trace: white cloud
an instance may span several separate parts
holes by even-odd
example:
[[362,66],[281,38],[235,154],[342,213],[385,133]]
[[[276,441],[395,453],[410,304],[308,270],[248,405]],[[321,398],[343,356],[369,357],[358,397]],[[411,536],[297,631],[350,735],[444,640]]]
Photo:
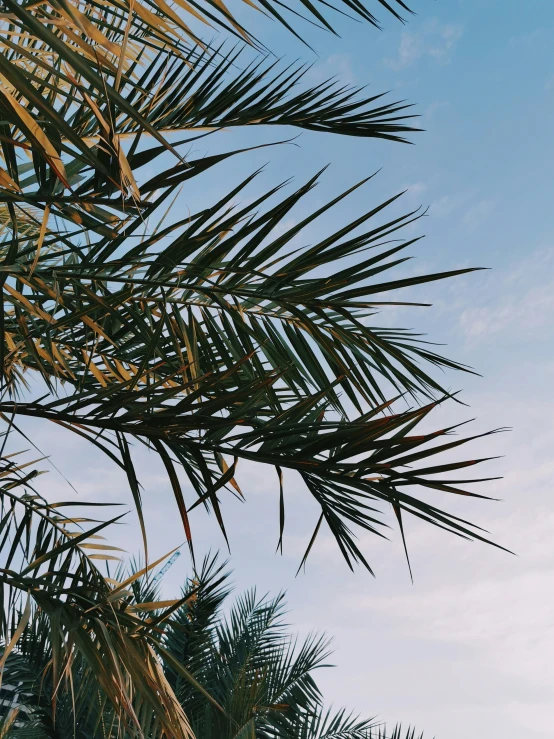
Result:
[[[554,440],[549,420],[554,409],[554,399],[545,392],[550,383],[542,366],[519,364],[473,401],[485,429],[513,421],[514,432],[478,440],[478,457],[506,453],[506,458],[488,463],[484,474],[504,473],[505,478],[483,486],[482,493],[506,499],[506,503],[449,500],[448,509],[491,530],[493,539],[517,552],[517,558],[485,545],[457,540],[414,520],[406,519],[408,542],[416,584],[410,587],[397,533],[392,531],[393,544],[387,548],[363,536],[362,548],[377,565],[378,579],[364,581],[362,573],[343,578],[329,543],[315,546],[314,559],[320,561],[308,575],[329,583],[333,596],[305,607],[316,624],[318,611],[323,609],[328,630],[335,636],[337,670],[322,674],[325,692],[339,702],[365,705],[385,718],[413,722],[429,736],[465,739],[469,736],[536,739],[550,737],[554,711],[550,695],[554,677],[554,642],[549,636],[554,626],[554,549],[552,545],[554,522],[550,492],[554,466],[550,453]],[[457,420],[458,408],[443,406],[439,425]],[[529,378],[529,385],[521,389],[518,372]]]
[[435,101],[428,105],[424,113],[424,120],[429,120],[433,118],[438,111],[446,109],[450,107],[449,103],[442,101]]
[[424,24],[419,32],[404,32],[401,37],[397,57],[393,59],[386,59],[385,63],[392,68],[397,71],[411,66],[424,57],[429,57],[442,64],[449,62],[456,44],[463,32],[462,26],[455,24],[443,24],[435,19]]
[[450,216],[456,212],[465,211],[461,217],[462,222],[468,229],[472,230],[478,227],[481,223],[485,221],[494,210],[495,206],[495,202],[490,199],[475,200],[475,194],[470,191],[462,193],[443,195],[432,202],[430,208],[430,215],[438,218],[442,218]]
[[463,200],[460,196],[451,196],[445,195],[433,202],[430,207],[430,215],[441,218],[448,216],[457,209],[459,208]]
[[419,182],[410,183],[402,185],[401,190],[406,192],[406,197],[413,201],[420,201],[423,196],[424,196],[428,189],[427,185],[423,182],[417,181]]
[[460,317],[460,326],[466,337],[473,339],[481,338],[508,331],[518,337],[531,335],[538,331],[549,331],[554,322],[554,281],[552,269],[554,265],[554,249],[538,251],[535,255],[518,263],[509,270],[499,274],[496,270],[487,277],[479,294],[485,296],[493,294],[493,297],[484,300],[482,304],[464,310]]
[[397,59],[393,64],[391,61],[391,66],[396,69],[400,69],[411,65],[423,56],[425,50],[422,37],[413,33],[406,32],[402,34]]
[[336,77],[341,84],[351,85],[355,85],[355,76],[352,67],[352,59],[350,55],[346,54],[334,54],[312,67],[308,73],[310,78],[317,83],[324,82],[331,78]]
[[463,218],[463,223],[471,230],[473,230],[483,223],[493,211],[494,207],[494,201],[487,199],[483,199],[469,208]]
[[503,331],[533,331],[551,323],[554,316],[554,280],[542,286],[533,288],[523,296],[510,295],[503,298],[495,304],[484,307],[465,310],[460,318],[461,327],[466,335],[473,338],[486,336]]
[[544,38],[545,32],[545,28],[539,28],[520,35],[512,37],[509,41],[511,47],[534,47]]

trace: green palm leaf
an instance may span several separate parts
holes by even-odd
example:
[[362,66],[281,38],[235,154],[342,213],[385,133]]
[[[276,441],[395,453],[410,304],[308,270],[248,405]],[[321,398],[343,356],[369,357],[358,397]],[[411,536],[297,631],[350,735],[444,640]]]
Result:
[[[5,167],[0,174],[0,198],[5,208],[0,274],[3,289],[2,370],[5,386],[0,412],[50,420],[88,439],[126,472],[138,512],[142,518],[140,490],[129,444],[134,439],[156,450],[164,462],[191,548],[193,537],[189,512],[200,503],[213,510],[224,534],[223,496],[229,491],[241,496],[240,473],[245,461],[273,465],[282,484],[282,470],[298,470],[321,511],[306,556],[323,524],[329,528],[348,564],[367,563],[354,538],[358,528],[383,536],[382,513],[391,507],[402,530],[406,511],[459,535],[485,539],[480,530],[421,499],[420,488],[467,495],[462,482],[443,479],[450,469],[473,466],[475,460],[446,467],[434,457],[462,443],[439,443],[453,429],[412,437],[412,431],[447,393],[436,378],[434,369],[468,369],[440,355],[417,333],[381,326],[376,313],[385,305],[399,303],[398,291],[472,271],[468,269],[408,277],[400,271],[416,238],[402,238],[402,230],[420,217],[421,212],[396,213],[397,193],[308,245],[308,229],[363,183],[359,183],[289,227],[283,225],[295,207],[302,205],[318,181],[317,175],[286,195],[278,186],[241,206],[235,203],[256,175],[228,188],[227,194],[182,218],[174,218],[170,206],[179,188],[198,187],[194,178],[216,174],[219,163],[247,154],[248,148],[187,160],[178,152],[205,128],[266,124],[398,140],[407,132],[405,104],[389,104],[331,82],[309,87],[303,77],[306,69],[255,61],[237,72],[240,50],[204,44],[164,2],[136,2],[131,13],[123,3],[82,5],[60,0],[48,6],[30,6],[8,0],[9,22],[22,33],[18,46],[4,33],[6,53],[0,61],[2,120],[0,138]],[[32,399],[23,380],[27,370],[42,376],[49,397]],[[179,466],[193,487],[194,497],[186,498],[179,480]],[[405,395],[415,410],[393,406],[389,399]],[[363,4],[348,2],[350,9],[374,22]],[[180,11],[204,13],[208,7],[184,4]],[[405,5],[384,1],[379,4],[395,14]],[[167,134],[183,131],[184,140],[169,144]],[[286,497],[281,484],[281,544]],[[231,16],[219,2],[218,13],[232,24]]]

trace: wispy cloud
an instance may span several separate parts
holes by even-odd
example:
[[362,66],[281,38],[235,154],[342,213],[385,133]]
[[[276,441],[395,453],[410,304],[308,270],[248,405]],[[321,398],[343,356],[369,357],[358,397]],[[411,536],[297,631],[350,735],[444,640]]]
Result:
[[[329,631],[335,635],[340,669],[332,686],[335,699],[360,701],[369,693],[384,716],[399,716],[398,696],[402,695],[402,713],[416,724],[429,729],[429,736],[467,737],[467,722],[479,727],[474,736],[545,739],[550,734],[544,722],[551,714],[551,699],[548,689],[554,679],[554,642],[545,637],[554,622],[554,602],[550,596],[554,583],[554,549],[551,544],[554,524],[550,492],[554,463],[548,456],[554,440],[548,421],[554,408],[552,398],[545,392],[552,378],[543,378],[521,389],[517,367],[508,368],[505,374],[474,400],[480,416],[480,428],[491,428],[511,419],[515,426],[514,432],[479,440],[479,456],[507,454],[503,459],[488,463],[487,474],[505,474],[504,479],[489,483],[479,492],[507,500],[506,504],[440,500],[440,504],[488,528],[494,540],[516,551],[517,558],[484,545],[471,545],[427,528],[424,524],[408,518],[405,523],[415,580],[414,588],[399,585],[408,579],[400,551],[388,552],[387,572],[367,536],[362,536],[362,548],[378,561],[378,581],[361,587],[359,573],[348,587],[340,585],[344,597],[335,597],[325,611]],[[318,548],[321,578],[339,580],[330,545]],[[444,407],[441,426],[457,419],[458,409]],[[541,377],[544,367],[523,368],[523,375]],[[379,663],[378,678],[366,666]]]
[[551,324],[554,317],[554,280],[539,286],[535,286],[522,296],[511,294],[505,296],[495,304],[478,308],[469,309],[463,312],[460,318],[461,327],[466,336],[473,338],[486,336],[508,330],[515,332],[531,332]]
[[448,102],[440,101],[435,101],[428,105],[424,112],[423,120],[430,120],[435,117],[438,111],[444,110],[449,108],[450,104]]
[[464,334],[471,339],[478,339],[508,331],[518,337],[531,335],[537,331],[549,330],[554,323],[554,278],[552,277],[554,264],[554,249],[539,251],[529,259],[520,262],[500,276],[496,272],[490,276],[481,293],[485,295],[492,295],[483,304],[464,310],[460,317],[460,326]]
[[420,200],[424,196],[428,189],[426,183],[419,181],[416,182],[405,184],[401,187],[402,191],[406,191],[406,196],[411,200]]
[[494,202],[489,199],[483,199],[471,206],[463,217],[463,223],[471,230],[473,230],[483,223],[487,219],[494,209]]
[[333,54],[310,69],[309,76],[313,81],[321,83],[336,76],[342,84],[354,85],[356,81],[352,65],[352,59],[350,55],[346,54]]
[[509,42],[511,47],[535,47],[540,41],[545,39],[545,28],[538,28],[510,38]]
[[459,195],[445,195],[432,202],[430,209],[430,215],[434,217],[442,218],[450,215],[461,207],[465,198]]
[[489,198],[479,198],[478,194],[471,191],[442,195],[433,200],[430,206],[430,215],[437,218],[443,218],[453,216],[460,220],[467,229],[473,230],[480,226],[494,211],[496,204],[494,200]]
[[425,57],[433,59],[439,63],[444,64],[449,62],[453,51],[457,42],[463,33],[462,25],[451,23],[440,23],[436,18],[423,25],[419,32],[406,32],[402,34],[398,51],[396,58],[384,60],[386,64],[397,71],[411,66]]

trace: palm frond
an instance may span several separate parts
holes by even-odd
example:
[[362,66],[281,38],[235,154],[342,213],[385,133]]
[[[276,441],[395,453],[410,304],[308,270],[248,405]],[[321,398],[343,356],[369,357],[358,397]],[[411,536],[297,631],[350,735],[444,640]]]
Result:
[[[103,522],[90,518],[99,505],[70,502],[49,503],[38,495],[31,485],[38,474],[32,463],[18,464],[13,454],[2,458],[0,465],[2,484],[0,488],[0,557],[1,637],[5,646],[0,665],[5,665],[11,656],[18,661],[23,656],[28,664],[42,663],[42,671],[32,673],[33,680],[40,674],[40,684],[54,722],[60,683],[64,684],[66,693],[70,696],[73,670],[81,673],[83,684],[93,684],[109,705],[115,719],[122,726],[140,728],[138,709],[157,712],[159,736],[192,737],[186,717],[159,667],[154,648],[159,638],[153,628],[135,615],[135,611],[125,599],[124,586],[112,587],[97,568],[96,560],[114,559],[120,549],[103,542],[100,534],[120,517]],[[65,514],[66,509],[81,511],[86,510],[78,516]]]
[[[469,369],[440,355],[417,333],[379,326],[376,314],[383,305],[398,303],[396,291],[467,273],[469,269],[407,277],[397,273],[416,239],[402,239],[402,231],[422,215],[417,210],[398,215],[396,194],[308,245],[306,231],[363,182],[286,228],[284,221],[317,184],[317,175],[284,197],[274,188],[241,207],[234,204],[253,176],[196,212],[165,224],[163,212],[180,187],[196,187],[196,179],[249,148],[186,160],[164,136],[171,131],[239,125],[279,124],[360,136],[398,139],[405,130],[403,103],[389,105],[328,82],[296,91],[305,69],[255,62],[236,74],[239,50],[206,46],[182,27],[169,6],[145,2],[132,6],[75,5],[66,0],[32,7],[8,0],[8,26],[22,33],[22,43],[16,46],[3,26],[8,53],[0,59],[1,146],[6,166],[0,184],[6,211],[0,278],[4,306],[1,366],[6,389],[0,411],[51,420],[91,441],[126,472],[140,517],[141,499],[129,443],[133,438],[156,450],[165,465],[191,548],[190,510],[201,503],[212,509],[225,534],[221,495],[228,489],[241,496],[237,467],[249,460],[299,472],[322,511],[307,551],[325,522],[349,565],[365,560],[355,541],[356,527],[382,536],[379,506],[391,506],[401,526],[405,511],[463,536],[485,539],[479,530],[421,500],[417,487],[466,494],[457,484],[434,478],[446,471],[443,464],[426,462],[419,472],[404,467],[415,442],[411,431],[447,393],[435,377],[434,369]],[[24,399],[26,370],[42,375],[51,396],[37,400]],[[405,394],[416,409],[392,412],[390,398]],[[179,465],[192,484],[197,498],[186,501],[178,473]],[[453,447],[441,443],[415,457],[424,460]],[[451,431],[443,429],[416,442],[421,448]],[[153,176],[142,171],[164,162]]]
[[[398,257],[415,239],[389,244],[399,230],[419,217],[415,212],[386,218],[386,210],[397,198],[390,198],[316,244],[290,252],[290,242],[301,239],[303,229],[345,196],[341,196],[275,238],[270,234],[316,183],[314,178],[291,195],[260,212],[271,192],[242,209],[229,209],[233,191],[213,209],[195,214],[133,244],[133,223],[115,240],[107,236],[79,250],[48,242],[31,275],[21,255],[18,275],[26,294],[6,286],[6,302],[14,307],[6,316],[5,330],[13,342],[12,354],[21,365],[41,372],[47,382],[62,381],[74,390],[60,398],[37,402],[0,402],[0,411],[54,420],[90,440],[126,471],[133,489],[135,475],[125,438],[130,435],[157,449],[171,471],[173,458],[183,467],[202,503],[211,504],[222,526],[218,491],[235,480],[236,462],[221,473],[221,460],[250,460],[299,471],[348,563],[365,561],[354,540],[350,523],[377,534],[381,523],[372,501],[385,502],[459,534],[483,539],[477,531],[405,491],[411,485],[462,493],[460,489],[432,477],[443,471],[442,465],[428,464],[419,472],[404,469],[405,453],[452,432],[447,429],[412,439],[411,431],[437,404],[436,400],[414,410],[391,413],[388,392],[432,395],[444,391],[423,365],[464,369],[432,351],[419,337],[403,330],[374,327],[374,315],[393,291],[460,274],[471,270],[395,279],[384,276],[406,260]],[[148,189],[171,188],[195,173],[194,160],[155,177],[147,185]],[[173,487],[190,538],[187,508],[176,475]],[[427,459],[451,446],[430,447],[414,459]],[[460,469],[476,462],[459,462]],[[202,169],[212,163],[203,158]]]

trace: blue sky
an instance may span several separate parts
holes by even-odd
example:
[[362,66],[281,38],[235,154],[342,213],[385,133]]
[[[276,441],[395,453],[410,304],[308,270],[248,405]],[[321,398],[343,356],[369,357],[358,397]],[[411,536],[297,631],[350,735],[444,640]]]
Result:
[[[275,24],[259,24],[260,36],[286,59],[313,60],[312,81],[332,76],[416,103],[425,132],[413,136],[414,146],[303,133],[296,145],[267,149],[221,167],[217,178],[180,195],[185,208],[268,160],[261,182],[268,187],[293,174],[299,183],[328,162],[332,165],[305,207],[314,206],[380,168],[380,174],[314,229],[322,230],[405,188],[405,207],[429,206],[429,213],[413,232],[427,235],[411,252],[418,258],[405,270],[432,271],[469,266],[491,267],[489,271],[418,289],[417,296],[434,303],[434,308],[397,310],[382,320],[427,331],[431,338],[448,344],[447,354],[478,369],[482,378],[453,373],[443,380],[452,389],[462,389],[469,407],[444,406],[434,424],[476,417],[475,431],[511,425],[514,430],[475,444],[475,456],[504,455],[488,465],[488,472],[505,476],[482,490],[504,502],[454,502],[450,508],[490,529],[495,540],[518,553],[515,557],[486,546],[463,542],[412,521],[406,527],[416,582],[411,585],[397,533],[391,532],[391,543],[361,537],[378,578],[359,571],[351,575],[325,531],[318,540],[305,574],[294,575],[316,519],[316,511],[293,476],[287,481],[288,525],[283,558],[274,554],[277,537],[277,481],[272,472],[252,466],[238,471],[248,504],[226,503],[235,583],[241,588],[256,585],[262,592],[287,590],[291,625],[302,634],[314,629],[334,635],[336,668],[320,674],[328,701],[393,721],[411,722],[438,739],[489,737],[538,739],[551,735],[554,722],[554,598],[553,412],[554,226],[551,218],[554,96],[554,63],[551,39],[554,28],[554,4],[549,0],[413,0],[418,14],[405,27],[387,18],[383,33],[346,19],[338,23],[342,38],[310,30],[308,35],[319,56],[287,37]],[[130,500],[124,480],[112,466],[75,440],[40,427],[38,441],[86,499]],[[140,458],[152,554],[160,556],[183,538],[166,478],[153,459]],[[215,524],[199,512],[193,523],[198,552],[223,547]],[[282,135],[274,130],[227,134],[221,146],[276,140]],[[165,584],[168,593],[176,590],[188,566],[186,555],[168,573]],[[130,552],[139,547],[133,519],[118,535]],[[50,496],[67,497],[63,482],[53,471],[44,482]],[[195,145],[198,154],[211,150],[210,138]]]

